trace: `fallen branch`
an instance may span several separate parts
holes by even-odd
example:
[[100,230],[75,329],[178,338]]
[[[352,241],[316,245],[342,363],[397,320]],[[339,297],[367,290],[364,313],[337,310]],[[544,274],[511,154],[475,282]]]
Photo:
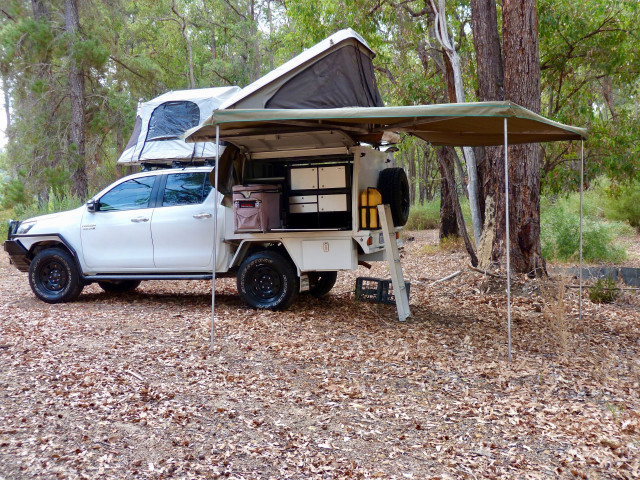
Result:
[[[632,291],[640,291],[640,287],[599,287],[603,290],[611,290]],[[581,285],[565,285],[566,288],[572,288],[579,289]],[[594,288],[594,286],[585,284],[581,286],[583,287],[581,288]]]
[[460,274],[462,274],[461,273],[460,269],[452,274],[442,278],[434,281],[430,284],[427,286],[432,286],[438,283],[446,281],[451,279],[454,278]]
[[468,265],[469,268],[484,275],[489,276],[500,279],[506,279],[506,277],[500,275],[494,274],[485,270],[482,270],[478,268],[471,265]]
[[131,375],[141,381],[144,381],[144,378],[139,374],[130,370],[125,370],[125,373],[127,373]]

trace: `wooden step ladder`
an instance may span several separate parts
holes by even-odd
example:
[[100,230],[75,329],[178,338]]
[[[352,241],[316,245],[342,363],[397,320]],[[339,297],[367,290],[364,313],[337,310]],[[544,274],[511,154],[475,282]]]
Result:
[[399,320],[404,321],[411,316],[408,298],[408,293],[406,288],[401,265],[396,236],[389,204],[383,206],[382,204],[377,206],[385,244],[385,251],[392,279],[392,283]]

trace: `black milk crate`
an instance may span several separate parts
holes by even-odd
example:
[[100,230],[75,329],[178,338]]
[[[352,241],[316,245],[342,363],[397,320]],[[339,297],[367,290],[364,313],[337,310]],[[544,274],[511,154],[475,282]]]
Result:
[[[393,291],[392,281],[370,277],[357,277],[356,282],[355,299],[359,301],[364,301],[388,304],[395,304],[395,298]],[[409,297],[410,289],[410,282],[405,282],[405,286],[407,291],[407,298]]]

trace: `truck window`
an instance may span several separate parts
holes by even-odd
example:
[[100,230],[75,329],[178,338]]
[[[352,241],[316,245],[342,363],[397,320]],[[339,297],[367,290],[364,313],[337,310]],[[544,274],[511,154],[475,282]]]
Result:
[[204,172],[199,172],[195,173],[186,173],[172,174],[168,175],[163,197],[162,206],[174,206],[196,204],[202,203],[205,200],[212,188],[209,181],[208,175]]
[[100,211],[117,211],[139,209],[147,208],[155,180],[155,176],[146,177],[129,180],[118,185],[104,195],[100,199]]

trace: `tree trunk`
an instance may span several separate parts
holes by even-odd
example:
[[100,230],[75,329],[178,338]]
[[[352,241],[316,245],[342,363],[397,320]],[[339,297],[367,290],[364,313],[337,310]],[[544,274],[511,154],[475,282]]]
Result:
[[39,0],[32,0],[32,9],[34,20],[38,21],[42,19],[47,19],[48,21],[50,15],[47,7],[44,2],[45,1]]
[[[483,232],[478,249],[479,264],[485,269],[504,255],[505,226],[504,217],[504,160],[502,147],[479,147],[477,159],[479,178],[484,196],[481,207],[483,212]],[[501,46],[498,29],[496,5],[495,0],[471,0],[473,35],[478,77],[478,96],[480,101],[504,100],[504,76]]]
[[256,4],[255,0],[249,0],[249,10],[250,28],[249,32],[250,38],[250,44],[252,51],[251,57],[250,79],[252,82],[260,78],[260,58],[261,54],[260,49],[260,42],[258,28],[258,17],[256,9]]
[[5,133],[7,137],[10,137],[11,123],[11,99],[9,86],[8,79],[8,68],[3,66],[1,70],[1,76],[3,95],[4,106],[5,110],[6,122],[6,129]]
[[417,152],[418,148],[414,146],[411,150],[408,159],[408,169],[410,189],[410,205],[415,205],[416,201],[416,186],[418,178],[416,174],[416,164],[418,157]]
[[438,147],[437,152],[438,168],[441,176],[440,185],[440,213],[439,236],[441,240],[447,237],[454,236],[459,237],[459,232],[455,208],[454,204],[457,199],[455,185],[451,189],[448,179],[448,171],[453,171],[452,159],[448,147]]
[[[498,29],[496,4],[494,0],[471,0],[472,16],[472,26],[478,78],[478,99],[481,101],[504,100],[504,75],[502,57],[502,51]],[[480,210],[482,214],[483,232],[486,228],[486,205],[485,198],[489,195],[493,196],[496,191],[504,192],[503,181],[504,175],[493,175],[502,159],[502,149],[498,147],[478,147],[475,149],[479,180],[478,184]],[[479,258],[481,264],[491,260]],[[498,185],[492,185],[497,179]],[[493,205],[497,199],[492,198]]]
[[[462,76],[460,59],[458,55],[453,42],[449,34],[445,8],[445,0],[440,0],[437,7],[434,0],[430,0],[431,7],[435,16],[435,34],[445,53],[445,63],[447,71],[447,76],[454,87],[455,97],[451,99],[451,89],[449,86],[449,91],[450,101],[461,103],[465,102],[465,96]],[[468,183],[468,196],[472,219],[475,245],[479,245],[482,229],[478,201],[478,180],[476,162],[473,149],[469,147],[463,147],[463,152],[467,167]]]
[[445,198],[441,192],[441,222],[440,237],[441,239],[449,235],[443,235],[443,224],[442,211],[445,201],[448,206],[444,208],[452,208],[454,212],[453,215],[447,211],[446,220],[447,218],[447,228],[451,228],[449,220],[453,217],[456,221],[457,225],[457,234],[462,237],[473,266],[478,266],[478,260],[470,240],[462,213],[458,197],[455,180],[453,162],[453,147],[438,147],[438,167],[442,178],[446,183],[446,189],[449,194],[449,198]]
[[424,179],[428,178],[429,169],[428,152],[425,151],[420,164],[420,171],[421,173],[420,178],[421,180],[419,184],[419,203],[422,204],[427,201],[427,188],[426,183]]
[[[511,248],[511,255],[513,266],[518,272],[539,274],[545,272],[545,264],[541,254],[540,231],[540,161],[538,144],[527,144],[510,147],[509,153],[510,197],[515,200],[510,202]],[[540,71],[536,6],[536,0],[503,0],[504,82],[505,98],[537,113],[540,113]]]
[[65,29],[71,39],[69,47],[69,93],[71,101],[71,107],[69,131],[69,147],[72,166],[73,193],[80,198],[86,198],[88,191],[88,183],[85,162],[85,91],[84,74],[82,66],[78,64],[71,51],[79,29],[79,20],[77,0],[65,0]]
[[190,89],[196,88],[195,81],[193,59],[192,44],[189,36],[187,30],[187,23],[186,16],[181,14],[177,9],[175,4],[175,0],[173,0],[172,5],[172,11],[178,19],[178,23],[181,29],[181,33],[185,41],[187,49],[188,84]]
[[[479,80],[479,95],[481,100],[501,100],[503,93],[505,98],[536,112],[540,112],[540,74],[536,9],[536,0],[503,0],[503,27],[504,61],[501,60],[495,0],[472,0],[472,22]],[[510,229],[512,266],[518,271],[523,273],[544,272],[545,266],[541,256],[539,198],[540,192],[540,171],[539,148],[536,143],[509,147],[510,209]],[[504,160],[502,148],[486,148],[481,170],[484,180],[483,185],[486,195],[484,230],[479,249],[480,264],[484,269],[505,259]]]

